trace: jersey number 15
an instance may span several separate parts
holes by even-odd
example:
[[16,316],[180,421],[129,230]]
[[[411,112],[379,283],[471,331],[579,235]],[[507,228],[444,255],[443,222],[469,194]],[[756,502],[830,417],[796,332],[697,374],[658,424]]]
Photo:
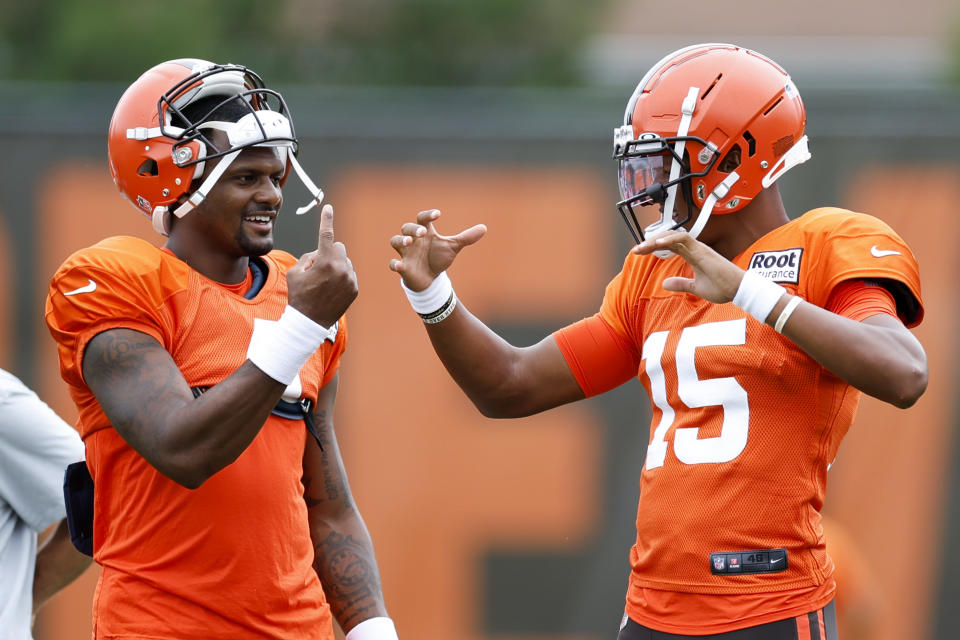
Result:
[[[746,319],[708,323],[683,329],[676,348],[677,396],[687,407],[694,408],[721,406],[723,410],[721,433],[717,437],[699,438],[697,427],[675,429],[673,443],[675,456],[685,464],[719,463],[731,461],[743,451],[747,443],[749,420],[748,394],[733,377],[700,380],[695,365],[696,347],[738,345],[745,345]],[[652,402],[662,413],[647,450],[646,470],[657,468],[664,465],[668,445],[665,438],[675,419],[675,409],[668,403],[664,371],[661,363],[669,331],[651,333],[643,344],[642,355],[646,362],[645,368],[650,384]]]

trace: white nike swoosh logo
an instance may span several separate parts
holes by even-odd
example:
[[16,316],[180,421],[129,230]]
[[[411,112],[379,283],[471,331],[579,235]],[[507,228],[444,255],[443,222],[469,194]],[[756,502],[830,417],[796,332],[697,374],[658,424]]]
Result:
[[771,560],[771,564],[775,564],[783,560],[783,558],[779,558]]
[[64,296],[71,296],[73,295],[92,292],[96,290],[97,286],[96,282],[91,279],[88,279],[88,284],[71,291],[63,293]]
[[335,343],[336,339],[339,329],[339,321],[336,321],[328,330],[327,337],[326,335],[325,340],[329,340],[331,343]]
[[893,250],[883,250],[879,249],[877,245],[873,245],[870,250],[871,255],[877,258],[894,255],[901,255],[901,252]]

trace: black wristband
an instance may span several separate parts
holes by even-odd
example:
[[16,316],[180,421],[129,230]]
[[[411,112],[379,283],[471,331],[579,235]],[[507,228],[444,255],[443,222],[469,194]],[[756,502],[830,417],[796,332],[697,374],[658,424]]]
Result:
[[450,296],[444,305],[434,312],[427,314],[419,314],[423,321],[428,324],[436,324],[446,319],[452,313],[456,306],[457,300],[455,293],[451,291]]

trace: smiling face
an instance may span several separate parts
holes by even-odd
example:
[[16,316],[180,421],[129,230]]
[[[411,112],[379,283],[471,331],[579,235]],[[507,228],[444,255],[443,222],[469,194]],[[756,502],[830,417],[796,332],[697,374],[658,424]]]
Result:
[[[174,222],[167,245],[177,256],[208,277],[223,282],[233,282],[245,275],[248,258],[268,253],[274,246],[273,230],[282,201],[280,185],[286,166],[278,149],[267,147],[250,147],[241,152],[215,184],[204,201],[195,209]],[[211,161],[198,181],[203,181],[216,164]],[[223,134],[216,130],[215,136]]]
[[194,212],[188,215],[198,219],[213,244],[237,256],[255,256],[262,255],[273,249],[274,242],[273,231],[276,218],[282,203],[280,184],[285,168],[278,151],[272,148],[250,148],[243,151],[229,167],[205,200]]

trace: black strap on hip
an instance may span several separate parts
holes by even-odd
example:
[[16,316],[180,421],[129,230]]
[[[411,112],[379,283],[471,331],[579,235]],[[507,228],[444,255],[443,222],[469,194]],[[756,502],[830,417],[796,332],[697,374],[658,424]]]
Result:
[[94,483],[85,461],[81,460],[68,465],[65,471],[63,489],[68,526],[71,542],[76,549],[87,556],[93,556],[94,487]]

